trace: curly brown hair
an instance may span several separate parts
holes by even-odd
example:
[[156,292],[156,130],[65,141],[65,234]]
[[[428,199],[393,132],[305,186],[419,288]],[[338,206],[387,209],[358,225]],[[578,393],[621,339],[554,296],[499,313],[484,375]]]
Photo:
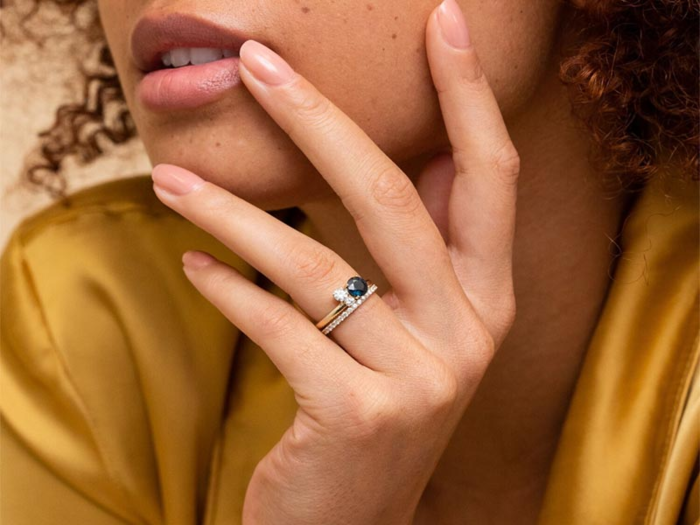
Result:
[[[66,197],[67,180],[61,170],[64,160],[71,157],[82,163],[87,163],[99,157],[104,151],[104,144],[122,144],[136,136],[136,128],[128,110],[112,58],[101,28],[98,23],[82,31],[88,33],[86,40],[97,48],[97,64],[79,64],[83,82],[81,102],[61,105],[57,108],[53,125],[39,134],[40,141],[37,152],[30,156],[23,175],[29,182],[44,189],[54,198]],[[31,0],[31,9],[21,17],[20,27],[29,38],[36,39],[36,35],[24,26],[46,5],[58,7],[61,12],[69,18],[73,26],[79,29],[78,15],[81,8],[88,7],[94,11],[94,20],[98,20],[96,2],[92,0]]]
[[[588,0],[575,11],[571,28],[580,34],[573,49],[565,50],[565,57],[560,66],[560,80],[569,87],[573,112],[587,128],[592,140],[590,161],[608,177],[614,179],[621,190],[636,191],[650,178],[665,173],[675,173],[698,179],[699,105],[698,80],[698,32],[700,0]],[[41,160],[28,167],[25,173],[29,180],[46,188],[55,196],[64,196],[66,183],[61,170],[62,161],[71,155],[86,163],[102,154],[103,149],[98,141],[103,137],[115,144],[123,143],[136,135],[136,129],[129,115],[106,41],[99,40],[101,73],[84,71],[84,95],[82,103],[61,105],[57,110],[54,125],[40,134]],[[94,0],[34,0],[35,8],[47,3],[58,5],[69,15]],[[106,106],[120,103],[116,118],[107,119]]]
[[569,88],[573,111],[587,126],[593,141],[592,159],[604,174],[615,179],[623,189],[639,188],[653,176],[676,173],[698,179],[699,114],[698,61],[700,0],[586,0],[585,4],[577,13],[574,23],[581,33],[579,43],[560,64],[560,78]]

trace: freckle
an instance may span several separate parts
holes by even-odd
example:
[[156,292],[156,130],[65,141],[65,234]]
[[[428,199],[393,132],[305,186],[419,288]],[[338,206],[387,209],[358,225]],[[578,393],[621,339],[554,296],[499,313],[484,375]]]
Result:
[[397,34],[395,33],[393,34],[392,34],[391,38],[394,39],[398,38],[397,37]]
[[367,4],[367,6],[366,4],[367,10],[372,11],[374,8],[375,7],[371,4]]
[[400,17],[396,16],[395,15],[394,20],[398,20],[398,18]]
[[306,14],[310,12],[310,8],[305,6],[301,8],[301,11],[305,14]]
[[215,147],[220,147],[221,145],[221,143],[217,141],[215,145],[217,146]]

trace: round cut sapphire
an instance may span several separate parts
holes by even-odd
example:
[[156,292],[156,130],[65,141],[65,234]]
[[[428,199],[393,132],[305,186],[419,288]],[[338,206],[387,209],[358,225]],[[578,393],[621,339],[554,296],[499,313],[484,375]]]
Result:
[[348,280],[347,285],[347,289],[349,294],[354,297],[360,297],[364,295],[368,290],[368,286],[366,281],[359,276],[355,276]]

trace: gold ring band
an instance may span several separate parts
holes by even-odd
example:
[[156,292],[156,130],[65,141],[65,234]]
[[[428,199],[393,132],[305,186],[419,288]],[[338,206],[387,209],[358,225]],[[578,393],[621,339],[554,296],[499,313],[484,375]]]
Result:
[[340,288],[334,291],[334,298],[339,301],[338,305],[322,319],[316,323],[316,327],[320,329],[326,336],[329,333],[344,320],[378,288],[371,280],[365,280],[356,275],[347,281],[346,288]]

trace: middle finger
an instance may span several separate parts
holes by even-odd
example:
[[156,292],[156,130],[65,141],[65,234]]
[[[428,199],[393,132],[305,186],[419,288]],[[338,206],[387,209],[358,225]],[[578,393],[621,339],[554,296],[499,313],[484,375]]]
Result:
[[420,311],[425,314],[427,294],[436,299],[429,304],[439,303],[441,297],[458,288],[445,242],[410,179],[366,134],[357,124],[324,96],[309,82],[295,71],[278,55],[262,44],[249,39],[240,49],[240,75],[250,92],[302,151],[337,194],[354,219],[368,249],[388,280],[396,297],[409,305],[420,305]]
[[[338,304],[331,294],[335,289],[344,287],[348,279],[357,274],[353,268],[332,250],[254,205],[182,168],[171,165],[161,164],[153,168],[154,190],[161,201],[204,230],[208,232],[286,291],[293,299],[315,322],[322,318]],[[394,371],[401,368],[407,358],[417,358],[418,346],[414,338],[405,328],[388,304],[379,297],[377,291],[361,305],[352,314],[330,333],[342,347],[360,363],[374,370]],[[188,188],[182,194],[171,193],[173,179],[180,182],[176,188]]]

